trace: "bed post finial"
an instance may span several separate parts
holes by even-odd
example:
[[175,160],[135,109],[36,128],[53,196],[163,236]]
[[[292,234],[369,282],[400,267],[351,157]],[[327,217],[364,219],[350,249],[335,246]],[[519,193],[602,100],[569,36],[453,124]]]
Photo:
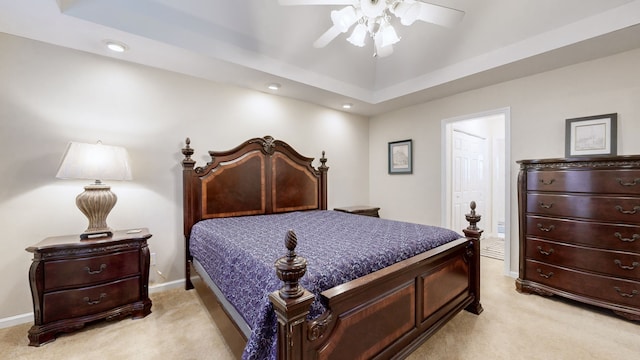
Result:
[[189,137],[187,137],[185,141],[186,145],[182,150],[182,154],[186,157],[185,158],[182,162],[183,166],[183,168],[191,168],[195,165],[195,161],[190,156],[194,154],[194,148],[193,150],[190,146],[191,141]]
[[475,208],[476,210],[476,205],[475,201],[471,201],[470,205],[471,211],[470,213],[465,215],[466,219],[469,223],[470,224],[467,228],[467,229],[472,230],[478,230],[477,224],[481,219],[481,215],[477,214],[476,213]]
[[299,279],[306,273],[307,261],[302,257],[296,255],[295,250],[297,243],[297,236],[293,230],[289,230],[285,237],[285,245],[288,250],[287,255],[278,259],[275,263],[275,266],[277,275],[284,283],[283,287],[279,290],[280,297],[284,299],[298,298],[303,294],[304,290],[299,284]]
[[326,167],[327,158],[325,156],[325,152],[323,149],[322,153],[322,157],[318,160],[322,163],[321,164],[319,168],[319,169],[324,170],[328,169],[327,165]]

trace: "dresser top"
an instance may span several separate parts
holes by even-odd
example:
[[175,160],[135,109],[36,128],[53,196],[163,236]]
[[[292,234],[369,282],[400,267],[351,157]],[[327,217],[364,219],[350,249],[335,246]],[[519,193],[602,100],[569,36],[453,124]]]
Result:
[[147,228],[138,228],[136,229],[119,230],[113,231],[113,236],[107,236],[83,240],[80,239],[80,235],[71,235],[48,237],[38,243],[26,248],[26,251],[34,253],[33,252],[41,251],[47,249],[63,248],[74,247],[78,248],[96,246],[113,242],[128,240],[143,240],[152,237]]
[[627,164],[632,165],[640,165],[640,155],[621,155],[619,156],[586,156],[582,157],[560,158],[536,159],[521,160],[515,161],[522,166],[540,164],[538,165],[553,164],[566,164],[569,166],[590,166],[590,164],[598,164],[609,163],[612,165],[623,165]]

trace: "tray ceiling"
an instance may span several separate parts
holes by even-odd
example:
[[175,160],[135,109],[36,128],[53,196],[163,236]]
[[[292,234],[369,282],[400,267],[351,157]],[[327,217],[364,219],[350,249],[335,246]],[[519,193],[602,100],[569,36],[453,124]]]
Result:
[[[371,41],[362,49],[347,42],[348,33],[340,35],[325,48],[316,49],[311,44],[332,25],[329,12],[342,6],[280,6],[277,0],[26,0],[17,1],[0,0],[0,31],[58,45],[266,92],[266,85],[275,82],[283,85],[277,94],[339,109],[342,103],[354,103],[352,112],[369,116],[456,93],[640,47],[640,0],[435,0],[429,2],[465,11],[466,15],[460,24],[450,29],[418,21],[408,28],[399,24],[396,28],[401,38],[390,57],[374,58]],[[126,43],[130,50],[120,54],[107,53],[103,45],[106,38]]]

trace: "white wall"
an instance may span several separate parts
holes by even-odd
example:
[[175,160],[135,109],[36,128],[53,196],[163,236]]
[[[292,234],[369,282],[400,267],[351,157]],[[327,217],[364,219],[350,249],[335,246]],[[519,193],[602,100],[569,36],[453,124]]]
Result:
[[[378,116],[370,119],[370,203],[382,208],[380,212],[384,217],[435,224],[441,224],[440,195],[441,120],[507,107],[511,107],[511,124],[510,133],[511,143],[510,156],[513,162],[508,170],[511,180],[510,215],[511,229],[507,237],[511,242],[511,271],[517,271],[518,262],[517,175],[519,168],[515,161],[525,159],[564,157],[565,119],[610,113],[618,113],[618,154],[640,154],[640,143],[636,140],[640,131],[640,49],[632,51],[452,96]],[[414,150],[414,174],[409,176],[387,175],[387,142],[413,138]]]
[[110,184],[119,199],[107,222],[113,229],[148,227],[153,234],[150,243],[151,251],[157,253],[158,269],[171,281],[183,278],[183,248],[180,150],[186,136],[191,137],[196,159],[201,166],[207,161],[207,150],[227,150],[250,138],[271,135],[287,142],[304,155],[318,158],[325,149],[329,168],[329,207],[368,203],[368,122],[366,118],[272,95],[214,83],[190,77],[45,44],[0,33],[0,190],[0,319],[32,312],[28,277],[31,255],[23,249],[49,236],[79,233],[86,228],[87,220],[75,206],[75,197],[89,181],[72,181],[54,179],[58,164],[68,141],[94,142],[101,139],[103,143],[127,147],[131,156],[134,180],[130,182],[114,182]]

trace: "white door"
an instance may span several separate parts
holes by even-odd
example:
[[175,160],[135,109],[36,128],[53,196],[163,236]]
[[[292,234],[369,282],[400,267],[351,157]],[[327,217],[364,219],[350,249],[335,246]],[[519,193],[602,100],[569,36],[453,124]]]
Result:
[[451,217],[453,230],[460,232],[464,228],[468,226],[464,215],[470,212],[469,205],[471,201],[475,201],[477,206],[475,211],[480,214],[486,214],[484,194],[486,188],[485,184],[486,164],[486,139],[455,130],[452,131],[452,160],[453,164],[452,169],[452,212]]

